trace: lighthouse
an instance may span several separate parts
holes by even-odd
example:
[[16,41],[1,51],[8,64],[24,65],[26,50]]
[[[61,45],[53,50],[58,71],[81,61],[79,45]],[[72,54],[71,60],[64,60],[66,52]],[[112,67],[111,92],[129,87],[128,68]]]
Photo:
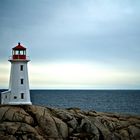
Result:
[[4,92],[2,92],[1,97],[1,104],[19,105],[26,105],[32,104],[30,98],[29,83],[28,76],[28,72],[27,63],[30,61],[26,55],[26,48],[24,47],[19,43],[18,44],[16,47],[12,48],[12,55],[9,60],[11,63],[11,71],[10,75],[9,90]]

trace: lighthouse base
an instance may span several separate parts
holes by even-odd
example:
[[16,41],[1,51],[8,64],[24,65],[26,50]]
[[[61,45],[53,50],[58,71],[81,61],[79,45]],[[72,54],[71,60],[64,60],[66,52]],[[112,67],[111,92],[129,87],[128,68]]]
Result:
[[21,99],[17,98],[18,99],[11,99],[11,92],[9,89],[8,91],[2,92],[1,95],[1,104],[10,105],[32,105],[32,101],[31,103],[30,99],[23,99],[25,100]]
[[14,105],[32,105],[32,102],[10,102],[7,104]]

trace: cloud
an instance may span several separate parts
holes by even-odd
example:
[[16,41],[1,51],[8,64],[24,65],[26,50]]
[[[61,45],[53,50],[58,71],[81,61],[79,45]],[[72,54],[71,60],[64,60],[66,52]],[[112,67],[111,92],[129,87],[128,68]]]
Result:
[[[112,68],[119,68],[121,71],[115,71],[111,69],[116,75],[119,74],[123,77],[129,77],[129,74],[134,76],[134,80],[138,78],[131,73],[134,73],[139,76],[137,72],[140,68],[138,64],[140,59],[140,46],[139,48],[140,40],[140,27],[139,29],[140,21],[140,9],[139,11],[140,1],[138,0],[133,1],[129,0],[116,0],[118,1],[109,0],[103,1],[105,0],[65,0],[39,0],[41,1],[33,0],[28,1],[20,0],[21,1],[16,0],[12,1],[7,0],[3,1],[0,1],[0,40],[1,44],[0,51],[0,57],[1,61],[6,61],[11,52],[10,52],[12,47],[16,46],[17,42],[21,41],[24,46],[28,48],[28,53],[33,63],[37,62],[42,63],[47,67],[48,62],[52,63],[57,62],[59,65],[61,62],[68,63],[88,62],[92,63],[96,62],[101,63],[107,65]],[[131,67],[131,72],[126,76],[124,72],[120,74],[123,70],[130,69]],[[80,75],[82,81],[86,80],[86,76]],[[75,78],[78,73],[73,73]],[[33,81],[38,81],[34,80],[39,76],[35,76]],[[93,80],[96,76],[91,76]],[[54,83],[53,79],[50,83]],[[66,71],[65,75],[69,74]],[[117,81],[117,76],[115,76],[115,77]],[[127,80],[131,83],[131,80]],[[125,80],[124,83],[128,83]],[[44,71],[41,73],[45,73]]]
[[62,88],[70,88],[68,87],[73,86],[76,88],[86,87],[91,88],[98,88],[96,87],[105,88],[111,88],[118,87],[118,85],[126,89],[125,85],[129,85],[129,88],[134,88],[134,85],[139,87],[140,77],[139,72],[134,72],[130,70],[126,70],[124,71],[119,69],[115,69],[110,67],[109,66],[97,63],[71,63],[66,62],[68,63],[61,62],[63,63],[48,63],[45,65],[40,63],[38,64],[30,65],[30,79],[32,87],[39,85],[43,88],[49,88],[57,86],[57,87]]

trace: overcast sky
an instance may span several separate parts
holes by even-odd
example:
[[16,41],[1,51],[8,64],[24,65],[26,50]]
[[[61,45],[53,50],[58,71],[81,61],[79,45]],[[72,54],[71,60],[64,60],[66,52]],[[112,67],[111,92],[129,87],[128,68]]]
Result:
[[0,88],[8,88],[10,68],[10,64],[7,60],[11,53],[11,48],[17,45],[20,41],[22,45],[26,47],[31,60],[29,66],[30,88],[80,88],[101,89],[108,88],[119,89],[117,88],[126,89],[130,88],[135,89],[140,89],[140,0],[0,0]]

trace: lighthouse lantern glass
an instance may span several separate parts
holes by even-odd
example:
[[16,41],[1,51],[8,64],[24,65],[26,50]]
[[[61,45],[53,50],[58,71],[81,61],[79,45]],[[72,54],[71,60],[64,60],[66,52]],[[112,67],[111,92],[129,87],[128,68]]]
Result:
[[19,55],[24,55],[24,51],[22,50],[18,52],[21,54]]
[[13,59],[26,59],[26,50],[13,50],[12,55],[13,55]]

